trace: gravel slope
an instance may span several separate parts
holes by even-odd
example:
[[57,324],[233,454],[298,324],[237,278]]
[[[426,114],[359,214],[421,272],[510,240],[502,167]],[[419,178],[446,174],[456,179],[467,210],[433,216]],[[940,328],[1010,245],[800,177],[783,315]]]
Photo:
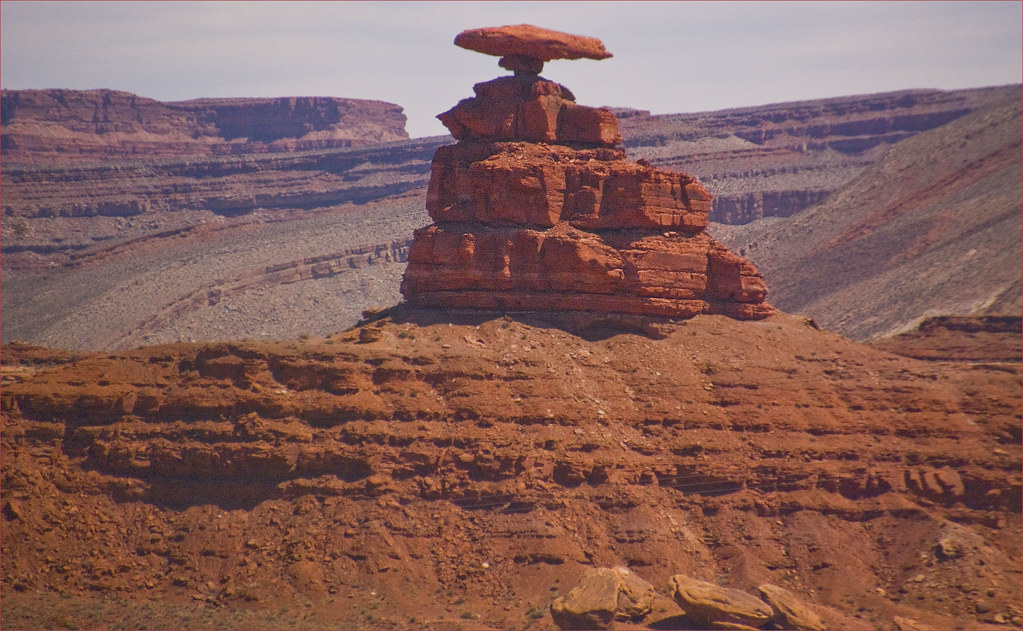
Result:
[[148,318],[203,288],[214,289],[233,279],[261,274],[268,267],[357,248],[411,238],[412,230],[429,222],[422,199],[425,190],[414,194],[365,205],[346,205],[286,221],[272,221],[272,214],[250,216],[244,224],[213,223],[210,228],[142,244],[120,255],[75,269],[6,279],[1,297],[3,314],[2,343],[20,339],[55,347],[94,350],[111,350],[176,340],[285,339],[305,334],[320,335],[343,329],[357,321],[363,308],[395,304],[404,262],[382,262],[325,278],[279,285],[263,285],[246,292],[230,295],[216,303],[179,313],[173,322],[139,330]]

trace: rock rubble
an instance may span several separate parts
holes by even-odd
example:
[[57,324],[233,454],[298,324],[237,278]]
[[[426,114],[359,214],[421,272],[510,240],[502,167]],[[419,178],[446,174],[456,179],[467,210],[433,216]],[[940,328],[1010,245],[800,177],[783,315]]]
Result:
[[516,74],[475,85],[475,95],[438,116],[459,143],[439,148],[433,160],[426,206],[434,224],[416,231],[401,291],[412,306],[518,311],[561,311],[611,313],[674,318],[710,313],[758,320],[772,314],[763,279],[753,264],[726,249],[705,233],[712,197],[696,179],[683,173],[654,169],[644,161],[626,161],[616,118],[611,109],[580,106],[567,88],[537,75],[545,60],[610,57],[599,41],[521,25],[468,31],[455,38],[459,46],[502,57],[500,65]]
[[[683,612],[683,616],[696,627],[685,626],[681,628],[716,629],[738,631],[751,631],[764,628],[817,631],[830,627],[818,616],[818,611],[824,613],[832,624],[849,622],[841,612],[809,603],[790,591],[772,584],[762,584],[757,587],[760,598],[738,589],[728,588],[693,578],[685,574],[675,574],[669,580],[668,591]],[[617,620],[643,624],[653,622],[645,619],[654,611],[658,594],[654,586],[625,567],[599,567],[586,570],[577,586],[566,595],[556,598],[550,605],[552,620],[561,629],[613,629]]]

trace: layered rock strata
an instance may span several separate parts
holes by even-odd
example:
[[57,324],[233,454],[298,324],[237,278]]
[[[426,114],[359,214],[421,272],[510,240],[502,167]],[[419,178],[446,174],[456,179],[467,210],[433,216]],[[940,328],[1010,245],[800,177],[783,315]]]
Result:
[[613,55],[606,50],[602,42],[597,38],[575,35],[541,28],[526,24],[465,30],[456,37],[454,43],[459,46],[471,50],[504,58],[510,56],[533,59],[541,62],[556,59],[608,59]]
[[[120,354],[59,352],[19,345],[4,346],[0,398],[0,522],[3,526],[0,584],[6,599],[120,594],[131,603],[156,598],[228,612],[233,607],[273,611],[278,602],[339,612],[334,592],[353,595],[347,610],[374,612],[387,618],[322,622],[318,628],[410,627],[450,628],[454,595],[482,616],[474,626],[499,629],[520,625],[562,594],[567,609],[580,610],[568,596],[589,568],[627,566],[661,591],[680,573],[755,595],[763,584],[785,585],[832,629],[893,628],[893,615],[919,619],[929,629],[976,629],[1019,604],[1021,461],[1020,364],[922,362],[872,349],[783,314],[757,324],[711,315],[672,325],[666,339],[618,335],[591,341],[547,324],[547,318],[414,316],[420,325],[391,316],[326,339],[152,346]],[[702,628],[664,593],[643,622],[629,621],[618,628]],[[288,577],[307,564],[322,573],[310,584]],[[112,616],[89,626],[115,626],[122,613],[103,607]],[[4,628],[43,628],[44,622],[14,621]],[[839,620],[822,606],[837,608],[859,620]],[[623,598],[614,598],[614,611],[632,615]],[[211,625],[174,622],[169,629]]]
[[[710,216],[712,223],[745,224],[766,217],[789,217],[822,201],[885,155],[893,145],[919,133],[937,128],[968,114],[1010,99],[1019,100],[1020,85],[958,90],[911,90],[791,102],[705,112],[652,115],[648,111],[616,108],[625,145],[631,157],[648,159],[657,168],[669,169],[682,168],[700,179],[715,196]],[[1003,137],[1011,139],[1019,134],[1006,133]]]
[[154,157],[278,153],[353,147],[408,139],[402,108],[393,104],[371,100],[325,97],[245,98],[215,98],[166,103],[125,92],[106,89],[84,90],[52,89],[48,90],[4,90],[0,96],[2,114],[0,140],[4,159],[10,163],[62,163],[116,158],[145,159]]
[[440,148],[434,156],[426,206],[434,224],[416,231],[401,291],[413,306],[523,311],[582,311],[666,317],[689,317],[702,313],[717,313],[743,319],[759,319],[771,314],[762,277],[752,264],[726,249],[704,232],[712,197],[695,178],[682,173],[652,169],[648,163],[626,161],[616,118],[609,109],[579,106],[568,89],[537,75],[544,61],[557,58],[605,58],[610,56],[598,41],[522,25],[463,32],[455,41],[464,47],[502,57],[502,65],[516,73],[474,86],[475,95],[438,116],[459,143]]

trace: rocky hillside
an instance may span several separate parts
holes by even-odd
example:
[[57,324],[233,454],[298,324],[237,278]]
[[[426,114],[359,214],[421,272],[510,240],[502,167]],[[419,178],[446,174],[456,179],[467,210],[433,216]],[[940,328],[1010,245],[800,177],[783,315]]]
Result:
[[378,101],[324,97],[202,99],[180,102],[162,102],[129,93],[103,89],[85,91],[53,89],[49,90],[4,90],[1,97],[2,125],[0,144],[5,164],[126,158],[135,160],[166,156],[283,152],[373,144],[408,138],[401,107]]
[[275,344],[247,342],[158,346],[119,354],[61,353],[22,345],[4,347],[2,410],[3,627],[7,628],[141,626],[181,628],[554,628],[548,608],[592,567],[626,565],[659,590],[653,611],[623,628],[700,629],[670,598],[669,579],[680,573],[754,594],[766,582],[792,591],[834,629],[995,628],[1020,624],[1020,363],[925,362],[877,351],[783,314],[752,323],[709,315],[635,335],[614,329],[612,321],[560,323],[539,316],[508,318],[396,312],[335,336]]
[[[420,196],[390,198],[387,203],[343,204],[316,212],[259,212],[233,219],[195,213],[184,228],[168,227],[152,235],[80,252],[63,268],[32,273],[7,273],[0,293],[4,339],[20,339],[62,348],[111,349],[182,340],[283,339],[335,331],[359,319],[364,308],[395,304],[413,230],[428,221]],[[111,232],[123,224],[110,223]],[[146,229],[148,219],[136,225]]]
[[724,242],[746,254],[761,268],[771,289],[771,301],[785,311],[809,314],[822,326],[862,340],[907,330],[927,316],[1021,313],[1021,262],[1023,255],[1023,189],[1021,155],[1023,108],[1018,94],[1013,99],[970,114],[941,127],[898,143],[879,161],[820,204],[788,220],[761,221],[738,227],[719,227],[717,233]]

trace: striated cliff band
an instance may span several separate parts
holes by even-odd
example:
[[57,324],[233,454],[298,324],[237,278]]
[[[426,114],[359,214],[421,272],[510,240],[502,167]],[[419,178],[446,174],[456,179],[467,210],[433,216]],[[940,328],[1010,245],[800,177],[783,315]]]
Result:
[[180,102],[162,102],[128,93],[105,89],[84,91],[55,89],[47,90],[4,90],[0,99],[3,130],[0,136],[0,147],[6,160],[15,163],[93,160],[111,157],[151,158],[169,156],[280,152],[365,145],[408,138],[403,110],[397,105],[376,101],[327,97],[245,98],[198,99]]
[[619,112],[625,144],[630,154],[666,168],[683,168],[700,178],[716,197],[710,219],[716,223],[743,224],[764,217],[787,217],[823,200],[836,188],[849,180],[886,153],[891,146],[921,132],[937,128],[978,109],[1020,97],[1020,85],[950,91],[915,90],[766,105],[700,113],[653,115],[639,109]]
[[774,290],[773,300],[786,311],[812,314],[821,326],[864,340],[913,329],[922,319],[943,315],[1020,314],[1023,309],[1021,286],[1023,251],[1023,163],[1023,102],[1019,96],[979,110],[941,127],[910,138],[892,147],[885,156],[821,203],[785,221],[770,219],[739,226],[718,226],[720,239],[758,263]]

